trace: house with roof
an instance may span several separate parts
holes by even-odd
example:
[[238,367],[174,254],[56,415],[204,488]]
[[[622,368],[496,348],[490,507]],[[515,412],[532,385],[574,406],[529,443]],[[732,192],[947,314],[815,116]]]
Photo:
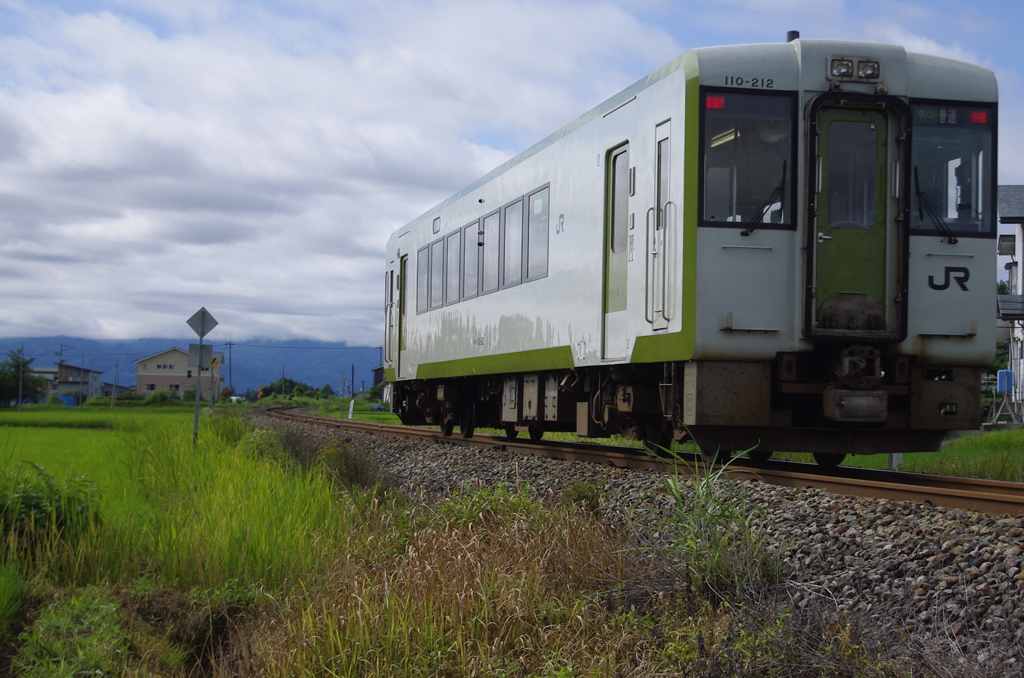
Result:
[[223,380],[221,369],[224,359],[223,352],[214,352],[212,366],[200,368],[189,366],[189,352],[176,346],[135,361],[136,373],[136,393],[146,396],[152,395],[158,391],[166,391],[181,398],[184,390],[195,388],[198,379],[200,383],[200,392],[203,398],[216,398],[219,394]]
[[33,374],[46,379],[46,395],[68,396],[77,398],[84,395],[86,399],[102,397],[104,393],[103,372],[61,362],[53,367],[34,367],[30,368]]
[[1024,397],[1021,381],[1024,377],[1024,354],[1022,350],[1024,341],[1024,281],[1019,263],[1024,257],[1024,185],[1007,185],[998,187],[997,215],[1000,225],[1013,225],[1013,235],[1000,235],[998,249],[999,255],[1011,255],[1011,260],[1005,267],[1008,272],[1008,294],[998,296],[998,307],[999,321],[1010,324],[1008,367],[1013,373],[1013,386],[1010,400],[1015,414],[1019,417],[1024,411],[1022,404]]

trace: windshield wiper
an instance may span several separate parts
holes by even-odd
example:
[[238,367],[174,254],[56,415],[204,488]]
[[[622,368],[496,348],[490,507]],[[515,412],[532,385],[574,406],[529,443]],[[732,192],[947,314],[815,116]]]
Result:
[[764,223],[764,219],[773,204],[780,203],[780,211],[782,208],[781,204],[786,178],[786,160],[782,165],[782,177],[779,185],[773,191],[757,210],[757,214],[752,221],[749,227],[740,232],[740,236],[748,236],[754,231],[758,224]]
[[915,164],[914,169],[915,192],[918,199],[918,203],[919,221],[924,221],[924,213],[926,213],[936,229],[946,238],[949,244],[955,244],[959,241],[952,233],[950,228],[928,197],[920,188],[917,166]]

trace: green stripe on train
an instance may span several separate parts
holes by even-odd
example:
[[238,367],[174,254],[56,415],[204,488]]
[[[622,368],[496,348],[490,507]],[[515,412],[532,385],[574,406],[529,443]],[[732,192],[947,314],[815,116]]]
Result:
[[417,366],[416,379],[430,379],[493,374],[517,373],[561,369],[570,369],[574,367],[572,351],[568,345],[552,348],[422,364]]

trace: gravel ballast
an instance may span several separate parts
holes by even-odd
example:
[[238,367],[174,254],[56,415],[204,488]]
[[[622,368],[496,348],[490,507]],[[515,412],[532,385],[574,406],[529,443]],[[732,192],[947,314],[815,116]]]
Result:
[[[1024,568],[1024,519],[892,500],[846,497],[811,488],[790,488],[753,482],[742,485],[751,504],[764,508],[764,528],[774,543],[786,545],[785,557],[792,570],[788,586],[793,604],[799,607],[830,600],[838,612],[868,620],[871,631],[882,637],[942,646],[950,655],[988,675],[1024,675]],[[352,432],[275,419],[253,412],[259,426],[288,428],[318,447],[338,438],[365,452],[392,483],[415,498],[431,502],[467,485],[485,487],[505,483],[528,483],[540,496],[557,495],[572,485],[584,481],[600,488],[601,514],[609,520],[637,525],[636,516],[646,516],[648,524],[671,505],[664,491],[664,473],[629,470],[586,463],[518,456],[497,448],[483,449]]]

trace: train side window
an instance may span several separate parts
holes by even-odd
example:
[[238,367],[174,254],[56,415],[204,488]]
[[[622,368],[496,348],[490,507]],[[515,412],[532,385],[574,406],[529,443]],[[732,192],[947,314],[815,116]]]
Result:
[[502,264],[502,288],[518,285],[522,282],[523,256],[523,200],[519,199],[503,209],[502,230],[502,247],[503,251]]
[[627,245],[628,221],[628,192],[629,158],[628,145],[613,154],[610,165],[610,200],[609,213],[611,218],[610,249],[612,253],[624,252]]
[[702,90],[701,102],[703,203],[701,226],[756,226],[760,228],[795,228],[794,210],[795,124],[795,96],[791,93],[756,93],[706,88]]
[[429,248],[425,247],[417,251],[417,282],[416,305],[417,313],[422,313],[429,310],[429,283],[430,277],[429,273],[430,269],[429,264]]
[[527,243],[526,280],[532,280],[545,277],[548,271],[549,225],[549,189],[546,187],[531,194],[528,200],[528,216]]
[[444,240],[440,239],[430,244],[430,261],[429,308],[432,310],[439,308],[443,305],[444,277]]
[[444,305],[450,305],[456,303],[460,300],[461,285],[462,249],[462,230],[459,229],[445,237],[445,268]]
[[481,264],[482,268],[481,283],[481,293],[486,294],[497,290],[499,285],[500,241],[500,212],[495,212],[483,218],[481,232],[482,243]]
[[480,232],[479,222],[475,221],[463,228],[462,292],[462,299],[469,299],[477,296],[479,287],[479,266],[481,255],[482,236]]

